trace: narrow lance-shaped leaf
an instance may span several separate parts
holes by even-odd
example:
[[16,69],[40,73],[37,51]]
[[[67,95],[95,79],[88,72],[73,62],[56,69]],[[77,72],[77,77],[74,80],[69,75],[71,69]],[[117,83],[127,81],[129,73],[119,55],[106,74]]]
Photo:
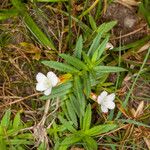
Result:
[[90,129],[85,131],[85,134],[91,136],[96,136],[100,134],[108,132],[116,128],[118,126],[115,124],[106,124],[102,125],[94,126],[94,127]]
[[90,47],[90,48],[87,54],[88,56],[92,56],[95,51],[97,48],[99,44],[102,34],[102,32],[99,32],[93,41],[91,46]]
[[117,23],[117,21],[110,21],[112,22],[104,23],[98,27],[97,32],[100,33],[98,32],[106,33],[112,29]]
[[107,73],[118,72],[127,71],[127,70],[121,67],[109,66],[97,66],[93,69],[97,72],[95,73]]
[[85,106],[86,105],[85,98],[83,93],[83,89],[80,77],[78,76],[74,76],[74,91],[75,95],[77,98],[77,99],[80,104],[80,108],[81,116],[84,116]]
[[88,72],[84,72],[83,77],[82,75],[84,87],[85,96],[86,94],[87,98],[89,98],[91,91],[91,85],[90,76]]
[[71,82],[68,82],[61,84],[53,88],[52,87],[52,91],[50,95],[48,96],[43,96],[39,99],[44,100],[45,100],[57,97],[61,97],[67,94],[71,91],[71,87],[73,86]]
[[69,96],[70,102],[72,106],[72,110],[73,108],[75,112],[79,118],[81,117],[80,113],[81,115],[80,108],[80,103],[79,102],[73,94],[69,94]]
[[99,46],[94,53],[92,57],[92,61],[95,62],[99,59],[100,59],[101,56],[106,48],[106,44],[108,43],[109,37],[108,35]]
[[99,27],[98,28],[96,32],[97,32],[97,36],[95,37],[91,46],[88,52],[88,56],[93,56],[93,54],[98,47],[100,40],[103,34],[108,32],[110,30],[115,26],[117,22],[115,21],[111,21],[113,22],[104,23]]
[[96,141],[91,137],[89,136],[87,136],[83,138],[83,140],[85,144],[84,143],[84,148],[87,150],[97,150],[98,149],[98,145]]
[[69,98],[68,100],[66,100],[67,111],[69,116],[71,120],[74,124],[77,129],[78,126],[77,117],[73,108],[72,107],[72,106]]
[[11,110],[9,108],[5,113],[1,121],[1,125],[3,128],[4,126],[6,130],[9,126],[10,122],[10,120]]
[[90,14],[89,17],[89,21],[91,26],[94,31],[98,28],[97,27],[96,23],[94,19]]
[[15,116],[13,123],[13,128],[16,129],[17,129],[21,124],[20,112],[18,112]]
[[72,135],[71,135],[67,137],[62,141],[60,145],[59,150],[67,150],[67,148],[75,143],[79,142],[82,138],[82,137],[75,134],[74,134]]
[[92,113],[91,111],[91,107],[90,103],[87,107],[83,120],[83,130],[88,130],[90,128],[91,122]]
[[81,34],[77,41],[75,48],[74,55],[75,57],[81,59],[81,55],[82,51],[83,43],[82,35]]
[[76,73],[79,71],[77,69],[69,65],[58,62],[52,61],[42,61],[43,64],[49,67],[63,72],[72,73]]
[[13,17],[18,15],[18,11],[15,9],[11,9],[7,10],[0,10],[0,20],[4,20],[9,18],[12,17]]
[[66,60],[67,63],[70,64],[76,68],[80,70],[82,69],[87,70],[87,66],[80,60],[79,59],[69,55],[63,54],[59,54],[59,56]]
[[64,126],[64,128],[65,126],[67,130],[68,129],[71,133],[75,133],[76,131],[76,129],[72,126],[72,122],[70,121],[68,121],[61,116],[59,115],[58,117],[60,121]]

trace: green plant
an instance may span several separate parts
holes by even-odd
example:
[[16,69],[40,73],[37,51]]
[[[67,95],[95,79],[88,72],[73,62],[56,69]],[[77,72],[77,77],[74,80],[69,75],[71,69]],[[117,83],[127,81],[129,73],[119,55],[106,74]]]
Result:
[[0,127],[0,148],[4,150],[11,149],[18,149],[16,150],[23,149],[21,150],[25,149],[25,146],[33,145],[34,143],[33,139],[33,135],[31,133],[27,132],[24,133],[23,131],[27,126],[23,124],[21,120],[20,115],[21,112],[18,112],[15,116],[13,120],[11,118],[11,111],[9,108],[5,113],[2,119],[1,118]]
[[[79,38],[76,44],[73,56],[66,54],[59,54],[60,57],[64,59],[64,63],[53,61],[42,61],[43,64],[49,67],[65,73],[64,78],[67,77],[64,81],[60,81],[61,83],[57,86],[52,89],[52,93],[48,96],[42,96],[41,99],[44,100],[59,98],[60,99],[62,112],[58,116],[59,121],[54,123],[52,128],[47,130],[50,136],[54,137],[55,149],[64,150],[71,146],[80,142],[83,147],[90,150],[97,150],[97,144],[95,140],[96,136],[101,134],[112,130],[116,128],[117,124],[113,122],[100,125],[92,125],[91,119],[92,117],[91,104],[91,100],[90,96],[92,91],[93,92],[103,77],[104,78],[108,74],[113,72],[114,73],[125,71],[127,70],[120,67],[103,65],[105,64],[103,62],[106,57],[104,54],[106,49],[106,45],[109,39],[109,35],[106,33],[111,29],[109,25],[115,23],[113,22],[109,23],[105,23],[98,28],[98,33],[91,44],[88,50],[84,50],[83,41],[82,35]],[[102,39],[105,32],[106,38]],[[105,80],[108,78],[105,78],[103,84],[105,84]]]

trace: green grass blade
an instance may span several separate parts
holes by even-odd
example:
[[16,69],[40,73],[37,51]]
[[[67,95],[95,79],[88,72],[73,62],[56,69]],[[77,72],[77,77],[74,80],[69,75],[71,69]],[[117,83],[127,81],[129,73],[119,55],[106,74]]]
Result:
[[26,13],[25,14],[23,17],[23,19],[27,27],[30,31],[41,44],[51,49],[56,50],[56,49],[51,39],[48,39],[47,37],[36,24],[33,20],[29,15],[30,14]]
[[[142,72],[143,69],[145,65],[147,60],[148,60],[150,53],[150,48],[149,48],[144,60],[142,65],[133,83],[130,90],[129,91],[122,105],[122,106],[124,109],[127,105],[130,98],[130,96],[134,88],[134,86],[135,86],[137,81],[139,77]],[[122,113],[119,111],[116,117],[116,120],[119,119]]]
[[0,10],[0,20],[4,20],[9,18],[12,17],[13,17],[18,15],[18,11],[15,9],[11,9],[7,10]]
[[129,119],[125,120],[127,119],[121,119],[117,120],[120,121],[124,123],[135,124],[133,125],[141,126],[145,127],[150,128],[150,126],[140,122],[133,120]]
[[142,39],[136,41],[130,44],[125,45],[120,47],[117,47],[111,50],[112,51],[122,51],[133,48],[135,49],[135,47],[138,48],[136,47],[141,47],[142,46],[147,42],[150,40],[150,35],[148,36],[147,36]]
[[23,20],[25,24],[30,31],[34,36],[42,45],[47,47],[48,48],[55,50],[56,50],[56,49],[51,39],[48,39],[48,38],[41,30],[30,16],[27,11],[25,6],[23,6],[25,5],[20,2],[22,1],[16,0],[12,0],[12,3],[16,8],[19,12],[19,13]]

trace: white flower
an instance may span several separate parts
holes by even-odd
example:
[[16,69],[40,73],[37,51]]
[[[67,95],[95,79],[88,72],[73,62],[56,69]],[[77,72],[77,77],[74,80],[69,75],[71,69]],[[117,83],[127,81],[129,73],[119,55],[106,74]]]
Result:
[[47,73],[47,76],[43,75],[45,74],[39,72],[36,76],[36,79],[38,83],[36,85],[36,90],[39,91],[44,91],[45,96],[46,95],[49,95],[51,93],[52,87],[56,86],[59,81],[59,79],[56,75],[56,74],[50,71],[50,72]]
[[114,46],[110,43],[108,42],[106,45],[106,49],[110,49],[110,50],[114,48]]
[[115,94],[113,93],[109,95],[108,94],[106,91],[104,91],[98,96],[97,101],[99,105],[100,103],[102,112],[107,113],[108,111],[108,109],[114,109],[115,107],[115,103],[113,102],[115,98]]

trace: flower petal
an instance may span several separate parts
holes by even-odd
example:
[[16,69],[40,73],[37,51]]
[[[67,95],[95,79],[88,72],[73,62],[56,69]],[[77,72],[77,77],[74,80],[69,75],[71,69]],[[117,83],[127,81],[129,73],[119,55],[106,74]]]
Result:
[[44,82],[42,81],[47,79],[47,78],[43,73],[39,72],[36,76],[37,83],[38,82]]
[[107,113],[108,112],[108,108],[103,105],[101,105],[101,108],[102,112]]
[[102,104],[109,109],[114,109],[115,107],[115,103],[112,101],[106,101]]
[[45,82],[40,82],[36,84],[36,90],[39,91],[43,91],[47,89],[48,87],[47,83],[46,85]]
[[104,91],[98,96],[97,100],[98,104],[101,104],[105,98],[108,94],[106,91]]
[[56,75],[56,74],[50,71],[50,72],[47,73],[47,77],[50,81],[53,87],[56,86],[59,81],[59,79]]
[[115,94],[113,93],[111,94],[109,94],[106,99],[106,100],[113,101],[114,101],[115,97]]
[[51,92],[52,88],[48,88],[48,89],[44,91],[44,94],[47,96],[51,94]]
[[114,48],[114,46],[110,43],[108,42],[106,45],[106,49],[110,49],[110,50]]

